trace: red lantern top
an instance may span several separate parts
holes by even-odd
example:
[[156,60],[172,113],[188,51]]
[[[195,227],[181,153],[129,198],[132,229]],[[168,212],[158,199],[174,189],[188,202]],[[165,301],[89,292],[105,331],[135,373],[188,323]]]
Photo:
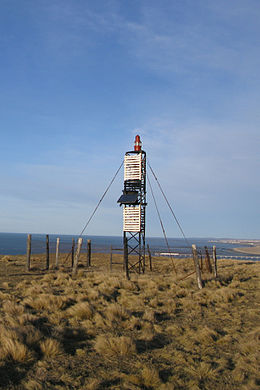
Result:
[[142,143],[140,139],[140,136],[138,135],[136,135],[135,140],[134,147],[134,151],[141,151]]

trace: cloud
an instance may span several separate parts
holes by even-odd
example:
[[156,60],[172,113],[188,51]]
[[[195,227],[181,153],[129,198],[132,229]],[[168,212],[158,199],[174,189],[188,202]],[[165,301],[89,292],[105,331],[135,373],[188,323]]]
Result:
[[81,57],[86,62],[91,62],[92,50],[105,42],[111,47],[116,45],[120,46],[121,54],[127,55],[135,66],[143,67],[166,77],[173,75],[196,75],[200,70],[219,72],[227,72],[231,75],[244,76],[250,72],[255,74],[260,64],[258,41],[254,38],[259,32],[257,16],[260,12],[259,2],[252,0],[245,5],[245,1],[221,1],[214,5],[211,1],[185,2],[171,2],[143,1],[134,6],[135,18],[131,17],[127,11],[130,6],[116,1],[102,2],[98,5],[82,2],[56,0],[43,3],[29,11],[33,14],[40,45],[54,57],[66,62]]
[[[259,191],[260,185],[258,174],[260,167],[259,151],[260,147],[260,136],[256,130],[252,129],[245,132],[243,124],[233,123],[224,125],[220,123],[216,124],[202,121],[196,124],[192,123],[187,123],[180,128],[172,123],[163,121],[160,126],[159,122],[153,127],[151,122],[145,128],[142,139],[148,154],[148,159],[152,167],[172,201],[182,209],[187,207],[191,212],[198,203],[203,213],[211,207],[218,208],[224,215],[228,206],[225,201],[230,202],[234,199],[238,199],[242,208],[243,199],[251,197]],[[148,174],[152,175],[148,168]]]
[[[67,0],[54,0],[43,2],[28,2],[20,8],[21,18],[17,17],[22,25],[29,21],[29,26],[19,38],[16,30],[16,45],[12,45],[13,57],[5,57],[15,69],[3,90],[2,100],[6,103],[12,82],[15,89],[5,111],[7,129],[1,141],[5,149],[0,158],[6,167],[5,158],[9,161],[8,172],[1,171],[1,192],[4,199],[10,198],[10,210],[25,210],[32,216],[37,214],[42,220],[48,215],[50,221],[85,218],[101,196],[137,133],[140,133],[149,160],[179,216],[184,216],[191,233],[199,217],[204,221],[213,209],[217,210],[215,217],[223,220],[230,230],[235,226],[227,215],[242,215],[247,209],[253,225],[256,220],[252,212],[253,206],[259,204],[259,120],[259,50],[258,46],[260,5],[258,1],[183,1],[154,1],[129,2],[111,1],[91,2]],[[117,207],[116,200],[122,189],[122,176],[101,206],[105,221],[102,228],[113,224],[114,233],[117,229],[112,216]],[[24,74],[25,90],[12,76]],[[15,24],[8,24],[10,37]],[[10,134],[14,134],[12,142],[9,142]],[[107,51],[110,55],[103,60]]]
[[170,4],[165,8],[155,2],[142,6],[142,20],[138,22],[130,22],[126,21],[121,29],[123,38],[126,42],[131,55],[139,59],[139,64],[162,74],[166,77],[173,74],[195,75],[202,71],[225,72],[234,77],[248,77],[250,72],[254,74],[258,73],[260,63],[259,48],[255,35],[259,33],[259,25],[255,14],[260,14],[259,3],[254,1],[245,8],[241,2],[234,2],[221,2],[217,7],[210,2],[198,2],[192,4],[186,3],[179,6],[174,2]]

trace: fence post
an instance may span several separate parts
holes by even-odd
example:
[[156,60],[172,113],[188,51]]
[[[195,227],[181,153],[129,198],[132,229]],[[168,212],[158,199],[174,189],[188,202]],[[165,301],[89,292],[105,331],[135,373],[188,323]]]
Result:
[[194,243],[192,246],[193,257],[195,268],[197,281],[198,287],[200,289],[204,288],[203,287],[202,282],[200,269],[199,264],[197,252],[196,246]]
[[75,275],[77,272],[78,263],[80,255],[82,244],[83,239],[81,238],[79,238],[77,244],[77,248],[76,252],[75,261],[73,267],[73,271],[71,272]]
[[72,238],[72,242],[71,257],[71,265],[72,269],[74,265],[74,254],[75,244],[75,240],[76,239]]
[[200,259],[200,269],[202,273],[203,270],[203,257],[201,252]]
[[26,271],[30,271],[30,267],[31,253],[31,234],[28,234],[27,239],[27,256]]
[[112,244],[110,247],[110,272],[112,272]]
[[89,240],[91,239],[87,240],[87,266],[90,267],[91,265],[91,240]]
[[147,247],[149,257],[149,261],[150,271],[152,271],[152,259],[151,252],[148,244]]
[[206,267],[208,271],[208,272],[212,273],[212,268],[210,260],[210,258],[207,246],[203,247],[205,248],[205,253]]
[[60,238],[57,238],[56,247],[56,259],[55,266],[58,270],[59,262],[59,250]]
[[145,271],[146,263],[145,248],[145,244],[144,247],[143,259],[142,268],[142,272],[144,275]]
[[213,259],[214,273],[214,277],[217,278],[217,261],[216,250],[216,246],[213,246]]
[[49,270],[49,235],[46,235],[46,270]]

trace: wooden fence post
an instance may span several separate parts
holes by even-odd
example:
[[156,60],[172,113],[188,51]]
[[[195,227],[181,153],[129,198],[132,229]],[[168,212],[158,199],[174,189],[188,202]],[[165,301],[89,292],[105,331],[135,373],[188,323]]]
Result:
[[214,277],[217,278],[217,261],[216,250],[216,246],[213,246],[213,265],[214,273]]
[[74,256],[75,244],[75,240],[76,239],[72,238],[72,242],[71,257],[71,265],[72,269],[74,265]]
[[112,244],[110,247],[110,272],[112,272]]
[[49,235],[46,235],[46,270],[49,270]]
[[198,287],[200,289],[204,288],[203,287],[202,282],[200,269],[199,264],[197,252],[196,246],[194,243],[192,246],[193,257],[195,268],[197,281]]
[[79,238],[77,244],[77,248],[76,252],[75,261],[73,267],[73,271],[71,272],[75,275],[77,272],[78,263],[80,255],[83,239],[81,238]]
[[152,259],[151,252],[148,244],[147,247],[149,257],[149,261],[150,271],[152,271]]
[[31,253],[31,234],[28,234],[27,239],[27,256],[26,271],[30,271],[30,267]]
[[200,259],[200,269],[202,273],[203,270],[203,257],[201,252]]
[[59,250],[60,238],[57,238],[56,247],[56,259],[55,266],[58,270],[59,262]]
[[210,260],[210,258],[207,246],[203,247],[205,248],[205,253],[206,267],[208,272],[212,273],[212,268]]
[[89,240],[91,239],[87,240],[87,266],[90,267],[91,265],[91,240]]

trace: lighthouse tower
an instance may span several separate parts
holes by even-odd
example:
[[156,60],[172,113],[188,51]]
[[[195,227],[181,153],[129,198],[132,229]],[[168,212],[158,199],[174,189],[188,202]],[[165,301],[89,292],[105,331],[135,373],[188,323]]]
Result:
[[[123,228],[124,250],[124,261],[127,277],[129,277],[129,271],[133,270],[139,272],[145,272],[145,209],[147,204],[146,201],[146,152],[142,150],[142,145],[139,134],[135,138],[134,150],[125,153],[124,164],[124,186],[123,193],[117,202],[123,205]],[[130,261],[129,255],[137,255],[137,260]]]

